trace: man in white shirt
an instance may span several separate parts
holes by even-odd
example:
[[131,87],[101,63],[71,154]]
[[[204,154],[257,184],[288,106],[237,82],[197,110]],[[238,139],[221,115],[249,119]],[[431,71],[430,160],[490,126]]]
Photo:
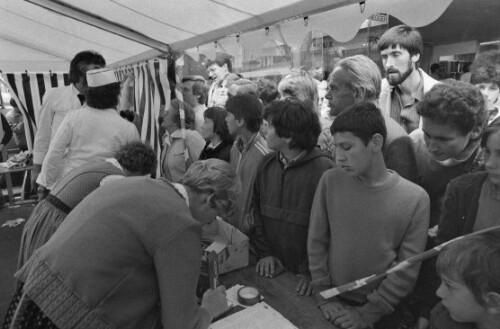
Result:
[[204,119],[203,113],[207,108],[205,104],[206,103],[208,90],[205,79],[201,76],[190,75],[182,79],[182,84],[181,88],[184,101],[192,107],[195,114],[195,128],[201,135],[201,126],[203,125]]
[[229,54],[223,53],[217,53],[214,61],[209,61],[207,65],[207,71],[210,79],[214,80],[213,84],[212,84],[208,93],[208,99],[207,106],[209,107],[218,106],[223,107],[227,100],[226,86],[224,84],[225,79],[232,71],[232,67],[231,58]]
[[104,58],[96,52],[92,51],[83,51],[75,55],[70,64],[69,77],[70,85],[47,90],[43,98],[43,102],[37,124],[37,132],[35,138],[33,153],[33,160],[34,164],[33,168],[32,181],[39,183],[42,187],[38,194],[47,194],[44,188],[45,182],[37,179],[40,172],[42,164],[49,147],[50,143],[66,114],[71,110],[81,108],[84,103],[84,98],[83,94],[87,88],[86,73],[89,70],[103,68],[106,64]]

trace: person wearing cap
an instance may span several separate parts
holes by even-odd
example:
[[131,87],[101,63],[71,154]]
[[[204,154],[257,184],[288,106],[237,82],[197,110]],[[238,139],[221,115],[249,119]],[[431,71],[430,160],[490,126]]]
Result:
[[214,80],[214,81],[209,90],[208,95],[208,99],[207,106],[211,107],[215,106],[224,107],[227,100],[227,87],[225,84],[225,80],[228,75],[232,72],[232,67],[231,58],[229,54],[223,53],[217,53],[214,61],[209,61],[207,65],[207,69],[209,78]]
[[140,140],[137,128],[130,122],[120,117],[116,109],[120,92],[120,84],[113,70],[99,69],[86,72],[88,87],[85,93],[87,105],[80,110],[69,112],[62,121],[50,145],[42,166],[39,181],[45,183],[44,187],[50,191],[69,171],[91,161],[109,159],[122,146],[130,142]]
[[[70,85],[47,90],[43,98],[39,116],[37,119],[37,132],[35,136],[33,151],[33,160],[32,187],[36,181],[43,186],[47,184],[43,181],[38,181],[37,178],[41,170],[41,167],[48,150],[50,144],[59,126],[67,113],[71,110],[83,107],[84,101],[84,93],[87,88],[86,73],[89,70],[103,68],[106,64],[105,59],[99,53],[92,51],[82,51],[75,55],[70,64],[69,77]],[[40,190],[45,193],[43,188]]]

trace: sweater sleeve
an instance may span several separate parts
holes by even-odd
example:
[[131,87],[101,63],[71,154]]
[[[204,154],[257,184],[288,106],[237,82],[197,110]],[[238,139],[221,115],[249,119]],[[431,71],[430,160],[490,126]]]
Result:
[[198,305],[196,297],[196,287],[200,272],[200,264],[201,260],[200,247],[200,230],[199,226],[191,225],[186,228],[177,234],[155,252],[154,260],[158,281],[161,304],[161,316],[163,328],[208,328],[212,319],[208,311]]
[[[64,163],[63,158],[69,145],[70,145],[72,136],[72,129],[70,119],[73,116],[69,113],[63,120],[50,144],[42,166],[42,171],[38,183],[51,190],[53,187],[61,177],[62,168]],[[46,177],[44,182],[42,177]]]
[[[375,291],[367,296],[368,303],[359,308],[360,314],[367,324],[371,325],[377,321],[383,316],[392,313],[401,300],[409,294],[410,294],[417,279],[420,265],[419,264],[408,267],[404,270],[389,274],[379,285]],[[419,202],[416,205],[415,210],[399,247],[397,254],[397,261],[400,262],[418,254],[424,251],[426,242],[429,222],[430,210],[430,202],[426,193],[422,189],[420,196],[414,196],[419,198]]]
[[437,242],[438,244],[443,243],[452,239],[456,237],[461,234],[460,229],[460,220],[463,220],[463,218],[459,218],[459,192],[457,184],[456,185],[453,180],[448,186],[446,192],[443,205],[441,216],[438,227]]
[[321,291],[326,289],[331,288],[332,284],[328,264],[330,240],[329,214],[327,207],[327,200],[326,190],[327,174],[323,174],[316,190],[311,210],[311,214],[309,228],[307,246],[309,262],[309,267],[312,279],[311,283],[314,288]]
[[254,228],[252,231],[252,244],[256,250],[257,256],[257,260],[265,257],[271,256],[271,250],[269,242],[267,238],[262,220],[260,206],[260,190],[262,167],[262,163],[261,161],[254,184],[253,189],[252,203],[253,211]]
[[391,169],[395,171],[402,177],[413,182],[417,181],[416,180],[417,172],[417,166],[415,153],[412,140],[409,136],[403,136],[396,139],[390,143],[384,153],[384,157],[386,164],[387,168]]

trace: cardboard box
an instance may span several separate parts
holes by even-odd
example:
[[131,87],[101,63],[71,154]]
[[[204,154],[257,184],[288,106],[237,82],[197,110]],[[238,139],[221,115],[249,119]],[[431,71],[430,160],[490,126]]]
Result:
[[247,236],[233,226],[221,219],[217,219],[208,228],[204,229],[204,232],[202,240],[203,244],[202,261],[202,274],[208,274],[208,254],[213,251],[217,254],[218,264],[218,274],[226,273],[236,269],[248,266],[249,262],[249,240]]

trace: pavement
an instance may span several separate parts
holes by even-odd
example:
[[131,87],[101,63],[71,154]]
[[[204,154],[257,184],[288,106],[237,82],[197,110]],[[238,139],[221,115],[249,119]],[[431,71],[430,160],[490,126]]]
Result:
[[15,289],[15,280],[13,276],[16,270],[20,241],[24,223],[12,228],[5,226],[1,227],[6,221],[21,218],[27,220],[34,207],[34,204],[26,204],[18,206],[8,207],[0,209],[0,324],[2,323],[7,309],[9,305]]

